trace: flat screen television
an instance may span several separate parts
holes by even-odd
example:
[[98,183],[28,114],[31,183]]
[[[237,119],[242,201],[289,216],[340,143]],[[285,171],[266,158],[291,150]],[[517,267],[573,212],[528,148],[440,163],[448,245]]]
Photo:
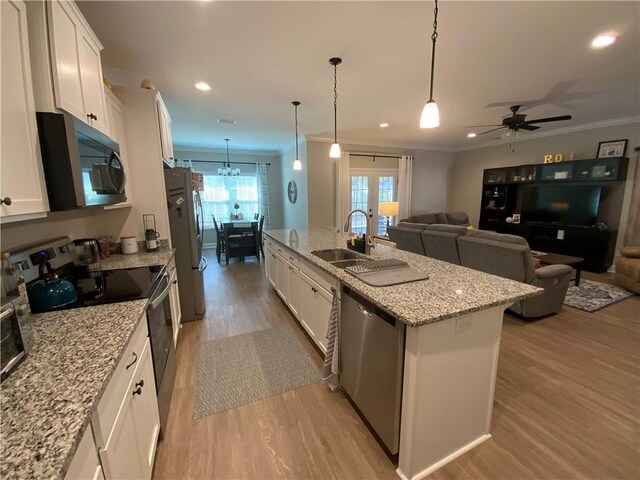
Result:
[[595,224],[603,186],[583,185],[550,185],[548,186],[521,186],[519,193],[519,210],[522,222],[536,222],[565,225],[590,226]]

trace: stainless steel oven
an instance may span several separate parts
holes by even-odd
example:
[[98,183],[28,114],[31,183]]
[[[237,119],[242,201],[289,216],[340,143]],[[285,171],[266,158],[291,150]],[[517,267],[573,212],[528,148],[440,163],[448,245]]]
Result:
[[28,306],[22,296],[8,297],[2,298],[0,324],[1,339],[0,348],[0,355],[1,377],[3,381],[11,370],[17,366],[33,347],[34,343],[34,339],[32,331],[31,316]]
[[176,275],[175,269],[172,274],[165,270],[152,292],[147,309],[147,318],[153,359],[161,428],[161,436],[165,431],[176,370],[175,349],[173,343],[172,322],[169,293]]

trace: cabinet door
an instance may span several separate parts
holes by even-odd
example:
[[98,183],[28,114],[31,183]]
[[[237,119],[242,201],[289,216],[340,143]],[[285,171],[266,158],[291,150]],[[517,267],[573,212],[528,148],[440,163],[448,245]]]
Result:
[[78,41],[81,37],[77,31],[78,27],[76,14],[68,2],[56,1],[48,2],[49,10],[49,29],[51,56],[56,102],[56,106],[87,122],[87,120],[83,97]]
[[276,254],[275,257],[277,272],[277,276],[276,289],[281,298],[286,301],[288,297],[288,289],[287,262],[280,256]]
[[129,206],[133,204],[133,197],[131,173],[132,171],[129,159],[127,147],[123,108],[118,98],[109,90],[105,86],[104,88],[106,115],[110,137],[118,143],[120,150],[120,155],[124,168],[126,176],[125,192],[127,198],[126,202],[103,207],[106,209],[120,208],[124,206]]
[[143,468],[138,451],[138,442],[136,432],[136,425],[134,420],[133,405],[134,397],[131,390],[127,390],[126,396],[119,412],[114,429],[104,450],[100,451],[101,462],[103,466],[106,479],[140,479],[145,478],[143,475]]
[[37,130],[29,52],[26,12],[26,4],[22,1],[0,1],[1,13],[1,59],[0,74],[1,92],[0,169],[0,198],[10,197],[12,205],[7,205],[3,202],[0,208],[0,216],[4,219],[11,216],[46,212],[48,208]]
[[134,377],[134,383],[132,387],[132,408],[138,452],[143,479],[150,479],[154,460],[160,425],[153,366],[149,340],[140,364]]
[[297,267],[287,262],[288,290],[288,305],[293,314],[299,319],[300,314],[301,291],[300,280],[300,272]]
[[104,90],[102,78],[102,73],[100,53],[100,49],[84,31],[79,30],[78,45],[80,69],[82,86],[82,94],[84,102],[85,118],[91,118],[90,124],[105,134],[109,135],[109,131],[105,106]]
[[161,96],[158,94],[156,98],[161,144],[162,155],[163,159],[168,165],[172,167],[174,166],[173,151],[171,125],[171,119]]
[[73,480],[77,479],[82,480],[88,479],[99,480],[104,478],[101,465],[99,460],[91,426],[89,426],[85,432],[78,446],[68,470],[65,476],[65,480]]
[[277,271],[276,256],[272,249],[268,248],[267,253],[267,259],[266,257],[267,265],[266,271],[267,273],[267,277],[272,286],[276,289],[277,277]]
[[326,334],[328,326],[332,303],[332,295],[323,288],[317,288],[317,291],[314,296],[314,310],[316,314],[315,328],[318,333],[316,339],[319,346],[323,352],[326,352],[327,346],[327,341]]
[[325,290],[320,285],[303,273],[300,273],[301,298],[301,322],[309,334],[320,348],[325,352],[327,344],[326,334],[332,301],[331,295]]

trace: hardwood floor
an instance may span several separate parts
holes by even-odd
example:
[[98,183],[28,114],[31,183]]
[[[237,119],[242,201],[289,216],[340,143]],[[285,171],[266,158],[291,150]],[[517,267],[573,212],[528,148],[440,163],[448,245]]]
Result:
[[[637,296],[592,314],[566,307],[561,314],[530,323],[505,315],[492,424],[493,438],[434,473],[430,479],[468,478],[505,479],[523,478],[638,479],[640,466],[640,300]],[[264,277],[263,265],[252,261],[218,266],[214,255],[209,255],[206,283],[207,313],[205,320],[183,325],[178,346],[178,368],[166,436],[158,445],[154,478],[243,478],[375,478],[396,479],[395,469],[341,392],[332,394],[322,382],[197,420],[192,419],[199,348],[201,342],[287,324],[293,325],[320,366],[323,361]],[[606,282],[606,276],[586,273],[584,277]]]

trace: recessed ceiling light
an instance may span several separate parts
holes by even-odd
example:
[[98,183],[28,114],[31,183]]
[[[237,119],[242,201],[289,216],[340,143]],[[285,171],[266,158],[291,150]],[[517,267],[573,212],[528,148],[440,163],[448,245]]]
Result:
[[208,84],[205,82],[199,82],[195,84],[195,88],[202,91],[207,91],[211,90],[212,87]]
[[389,127],[389,123],[380,123],[380,125],[378,125],[382,128],[386,128]]
[[477,134],[473,132],[471,132],[467,134],[468,139],[469,138],[473,138],[477,136]]
[[617,36],[613,33],[604,33],[597,36],[592,40],[591,45],[594,48],[603,48],[608,46],[612,44],[616,41]]

